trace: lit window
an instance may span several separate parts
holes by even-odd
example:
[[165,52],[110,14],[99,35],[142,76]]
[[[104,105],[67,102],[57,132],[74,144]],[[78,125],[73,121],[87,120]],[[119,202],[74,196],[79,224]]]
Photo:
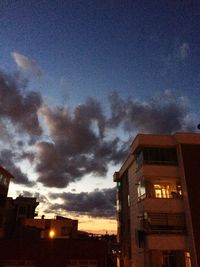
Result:
[[156,184],[155,186],[154,184],[154,190],[156,199],[157,198],[170,198],[170,192],[169,188],[170,189],[169,185],[160,185]]
[[128,195],[127,199],[128,207],[130,207],[130,195]]
[[117,188],[119,189],[121,186],[121,182],[117,182]]
[[118,199],[117,201],[117,211],[120,212],[121,210],[121,203]]
[[175,184],[154,184],[154,196],[157,198],[180,198],[182,194],[181,186],[180,185],[176,186]]
[[138,185],[137,190],[138,196],[138,200],[144,199],[146,196],[146,190],[144,181],[139,181],[137,185]]

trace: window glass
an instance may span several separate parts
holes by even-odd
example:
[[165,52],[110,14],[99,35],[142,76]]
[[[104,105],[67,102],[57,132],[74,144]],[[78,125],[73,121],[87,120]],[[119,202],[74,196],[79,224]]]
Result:
[[170,165],[177,165],[177,158],[176,149],[174,148],[160,148],[156,147],[158,148],[143,148],[136,156],[136,162],[138,165],[139,166],[142,164],[151,164]]
[[21,215],[24,215],[26,212],[26,207],[22,206],[20,207],[19,208],[19,212],[17,212]]
[[170,183],[161,183],[163,184],[158,183],[160,184],[155,184],[153,185],[154,193],[154,197],[159,198],[179,198],[183,195],[182,194],[181,186],[179,185],[174,184]]
[[61,236],[69,236],[70,234],[70,228],[65,226],[64,226],[62,227],[61,228]]
[[138,200],[144,199],[146,196],[146,190],[144,181],[139,181],[137,185],[139,186],[137,186]]

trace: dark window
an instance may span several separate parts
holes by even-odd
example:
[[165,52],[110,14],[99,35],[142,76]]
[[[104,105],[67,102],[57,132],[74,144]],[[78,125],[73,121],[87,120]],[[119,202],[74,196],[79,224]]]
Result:
[[128,254],[130,260],[132,258],[131,247],[130,245],[128,248]]
[[70,234],[70,228],[68,227],[61,227],[61,236],[69,236]]
[[6,195],[0,194],[0,207],[4,207],[6,203]]
[[136,161],[139,166],[142,164],[150,164],[169,165],[177,165],[177,158],[176,149],[174,148],[160,148],[156,147],[158,148],[143,148],[136,156]]
[[26,208],[24,206],[20,206],[22,207],[19,207],[19,211],[17,212],[21,215],[24,215],[26,212]]
[[3,223],[3,215],[0,214],[0,229],[2,227]]

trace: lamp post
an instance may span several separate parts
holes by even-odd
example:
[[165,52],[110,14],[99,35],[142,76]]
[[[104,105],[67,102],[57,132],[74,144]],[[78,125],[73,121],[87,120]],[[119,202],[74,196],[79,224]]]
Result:
[[50,246],[52,261],[52,265],[50,266],[54,267],[55,266],[54,263],[55,259],[54,242],[55,234],[56,234],[54,230],[52,229],[51,228],[49,232]]

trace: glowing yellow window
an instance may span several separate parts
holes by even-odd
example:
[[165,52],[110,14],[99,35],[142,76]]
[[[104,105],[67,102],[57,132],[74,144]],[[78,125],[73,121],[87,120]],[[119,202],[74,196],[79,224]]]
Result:
[[154,185],[154,189],[155,197],[158,198],[168,198],[172,197],[170,195],[170,186],[168,185],[160,185],[156,184]]

